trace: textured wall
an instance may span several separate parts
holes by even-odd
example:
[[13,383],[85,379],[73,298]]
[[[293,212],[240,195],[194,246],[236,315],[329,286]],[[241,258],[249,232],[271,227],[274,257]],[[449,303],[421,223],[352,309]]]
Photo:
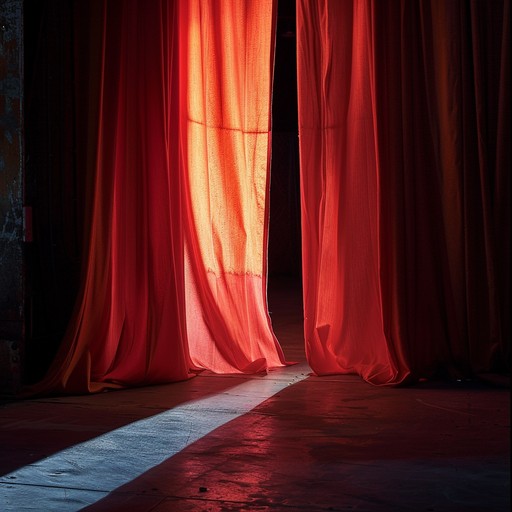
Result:
[[10,393],[16,390],[20,383],[21,377],[20,357],[23,351],[23,248],[24,232],[23,209],[23,57],[23,31],[22,0],[0,0],[0,394]]

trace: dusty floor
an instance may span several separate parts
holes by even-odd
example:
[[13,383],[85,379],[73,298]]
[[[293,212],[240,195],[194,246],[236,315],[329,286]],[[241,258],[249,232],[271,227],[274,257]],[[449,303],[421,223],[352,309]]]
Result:
[[510,501],[510,389],[487,382],[435,382],[402,389],[377,388],[355,376],[313,377],[304,359],[298,303],[284,291],[274,297],[272,316],[275,329],[289,359],[299,364],[253,377],[202,375],[182,383],[82,397],[52,398],[2,403],[0,414],[0,511],[70,512],[84,509],[91,512],[270,511],[509,511]]

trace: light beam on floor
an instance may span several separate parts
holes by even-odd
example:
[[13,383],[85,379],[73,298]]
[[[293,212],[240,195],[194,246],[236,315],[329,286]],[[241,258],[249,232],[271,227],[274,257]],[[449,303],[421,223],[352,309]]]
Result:
[[18,469],[0,478],[0,511],[5,512],[16,512],[40,510],[56,512],[75,512],[98,501],[120,486],[128,483],[171,457],[217,428],[248,412],[283,389],[306,378],[310,369],[303,364],[274,371],[263,377],[251,378],[246,382],[221,393],[182,404],[172,409],[148,418],[137,421],[80,444],[75,445],[41,460]]

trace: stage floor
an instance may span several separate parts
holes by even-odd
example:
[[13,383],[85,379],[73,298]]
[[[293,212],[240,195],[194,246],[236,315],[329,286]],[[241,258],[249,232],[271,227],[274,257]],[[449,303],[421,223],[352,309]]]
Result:
[[86,396],[2,402],[0,409],[0,511],[70,512],[83,509],[96,512],[275,511],[433,511],[437,512],[508,511],[510,504],[510,389],[494,383],[472,382],[433,382],[400,389],[375,387],[354,376],[312,377],[303,350],[300,293],[292,286],[272,290],[270,305],[274,328],[289,360],[297,361],[295,365],[254,376],[213,375],[207,372],[186,382]]

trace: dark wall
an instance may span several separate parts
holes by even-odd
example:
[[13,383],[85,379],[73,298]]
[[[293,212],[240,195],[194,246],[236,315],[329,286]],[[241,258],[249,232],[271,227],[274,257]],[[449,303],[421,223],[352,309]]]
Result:
[[23,43],[22,4],[21,0],[0,0],[0,393],[10,394],[16,391],[21,381],[21,362],[24,341],[23,334],[24,311],[23,302],[23,255],[24,233],[23,196],[23,76],[22,55]]

